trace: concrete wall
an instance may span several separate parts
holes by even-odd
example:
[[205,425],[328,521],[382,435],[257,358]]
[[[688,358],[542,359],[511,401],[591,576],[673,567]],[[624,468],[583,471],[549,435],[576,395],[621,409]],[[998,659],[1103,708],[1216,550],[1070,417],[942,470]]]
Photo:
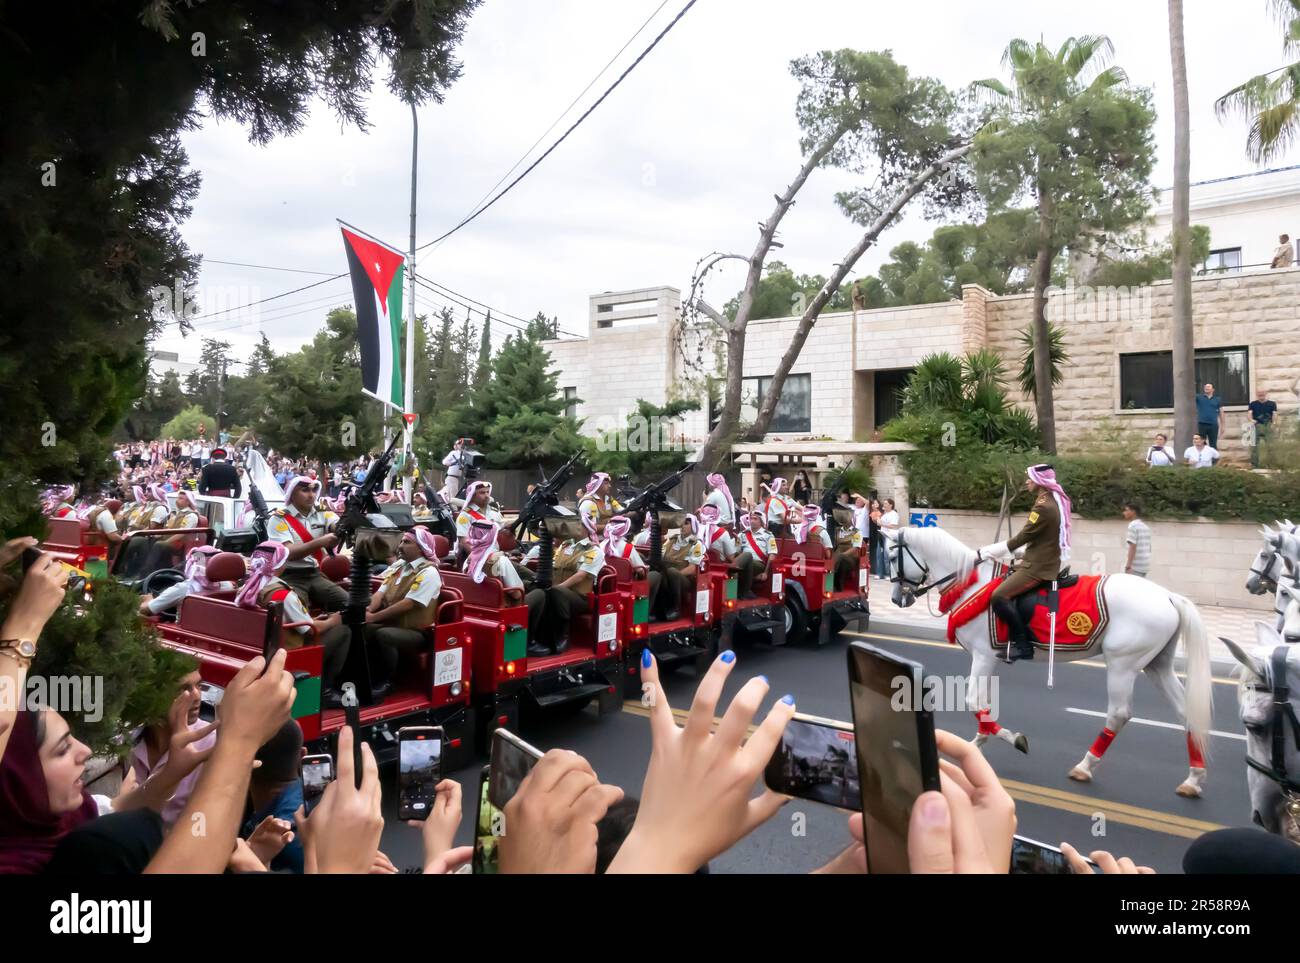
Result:
[[[1183,594],[1199,605],[1232,605],[1258,610],[1266,615],[1272,611],[1272,596],[1251,596],[1243,587],[1253,560],[1261,545],[1257,524],[1198,520],[1172,521],[1148,520],[1152,533],[1152,567],[1149,578],[1167,589]],[[1074,518],[1072,529],[1073,545],[1071,569],[1078,574],[1123,573],[1127,549],[1124,541],[1127,525],[1122,519],[1104,520]],[[974,549],[995,541],[996,514],[941,509],[925,509],[936,514],[938,525]],[[1021,514],[1012,517],[1012,531],[1018,531],[1025,521]],[[1005,528],[997,541],[1007,537]]]

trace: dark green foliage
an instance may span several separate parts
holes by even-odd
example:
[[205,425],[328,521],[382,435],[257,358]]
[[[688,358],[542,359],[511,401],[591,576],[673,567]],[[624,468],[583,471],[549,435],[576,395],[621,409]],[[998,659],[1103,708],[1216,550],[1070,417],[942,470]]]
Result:
[[637,483],[650,483],[680,468],[688,453],[672,446],[672,424],[687,412],[699,410],[701,404],[695,400],[678,400],[659,406],[638,398],[636,410],[620,430],[604,432],[601,440],[585,439],[587,452],[585,460],[593,471],[604,471],[612,475],[630,474]]
[[[827,279],[821,275],[797,275],[783,262],[774,260],[767,263],[756,293],[749,317],[753,319],[777,318],[801,315],[815,295],[825,286]],[[848,310],[851,306],[850,285],[844,284],[835,293],[824,310],[835,311]],[[734,320],[739,303],[739,293],[725,305],[723,314]]]
[[[1018,339],[1022,347],[1021,364],[1017,377],[1018,386],[1022,392],[1032,398],[1036,398],[1036,389],[1033,351],[1034,347],[1033,327],[1025,327],[1020,333]],[[1056,324],[1048,322],[1048,336],[1051,370],[1051,382],[1054,387],[1061,384],[1064,376],[1063,369],[1069,362],[1069,356],[1064,343],[1064,330]]]
[[928,448],[947,450],[970,446],[995,445],[1006,452],[1036,447],[1039,434],[1029,414],[1008,402],[1005,394],[1006,376],[1001,358],[990,350],[970,353],[959,359],[944,352],[925,357],[911,375],[904,391],[902,413],[885,427],[884,438],[889,441],[906,441]]

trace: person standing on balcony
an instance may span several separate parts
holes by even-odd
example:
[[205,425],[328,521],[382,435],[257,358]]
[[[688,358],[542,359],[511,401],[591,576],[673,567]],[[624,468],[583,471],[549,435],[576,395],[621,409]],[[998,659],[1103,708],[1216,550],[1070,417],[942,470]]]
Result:
[[1279,238],[1279,245],[1276,250],[1270,265],[1272,269],[1291,267],[1295,259],[1295,253],[1288,234],[1282,234]]
[[1206,439],[1210,448],[1217,450],[1217,445],[1219,434],[1223,429],[1223,419],[1221,398],[1215,394],[1214,385],[1210,383],[1206,383],[1203,388],[1203,393],[1197,396],[1196,403],[1198,426],[1198,433]]

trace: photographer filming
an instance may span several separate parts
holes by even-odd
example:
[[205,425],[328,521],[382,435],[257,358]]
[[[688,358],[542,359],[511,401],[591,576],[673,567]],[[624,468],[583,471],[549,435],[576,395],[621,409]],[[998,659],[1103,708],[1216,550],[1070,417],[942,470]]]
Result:
[[475,440],[471,438],[461,438],[456,440],[451,451],[443,458],[442,463],[446,469],[444,486],[440,493],[447,501],[460,498],[466,484],[476,479],[485,461],[485,456],[474,448]]

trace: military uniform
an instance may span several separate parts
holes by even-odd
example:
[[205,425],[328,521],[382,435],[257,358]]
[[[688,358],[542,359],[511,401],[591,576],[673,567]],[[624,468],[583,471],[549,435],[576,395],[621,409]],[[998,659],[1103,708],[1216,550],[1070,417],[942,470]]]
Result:
[[565,587],[563,583],[581,571],[592,577],[593,586],[604,566],[604,557],[598,546],[592,543],[588,537],[579,540],[569,539],[554,549],[552,584],[546,593],[546,605],[553,643],[553,650],[558,653],[567,647],[569,626],[574,615],[586,614],[590,607],[587,593],[581,593],[570,587]]
[[425,643],[425,634],[421,630],[435,622],[437,604],[442,590],[442,580],[437,566],[423,557],[392,565],[384,575],[378,593],[378,611],[408,599],[416,603],[415,607],[392,619],[382,622],[366,621],[365,632],[380,678],[390,681],[397,666],[400,650],[419,650]]
[[[833,560],[837,588],[841,591],[856,589],[863,537],[861,533],[854,524],[843,524],[844,518],[837,516],[834,520],[836,533]],[[853,513],[847,512],[850,518]]]
[[659,591],[663,578],[663,573],[659,571],[650,571],[647,564],[643,559],[633,541],[626,539],[620,539],[617,545],[612,542],[603,543],[608,557],[620,557],[628,560],[634,569],[647,569],[647,578],[649,590],[648,599],[650,610],[654,610]]
[[796,506],[792,501],[784,496],[778,494],[769,496],[762,502],[762,509],[767,526],[776,532],[781,530],[777,527],[785,525],[787,518],[796,513]]
[[991,602],[996,614],[1007,623],[1011,634],[1010,643],[1020,643],[1021,657],[1032,658],[1032,647],[1028,645],[1028,631],[1019,618],[1014,599],[1044,582],[1057,579],[1061,568],[1060,533],[1061,518],[1058,506],[1050,491],[1043,490],[1038,493],[1025,524],[1018,533],[1006,542],[1007,552],[1013,552],[1024,545],[1025,549],[1023,558],[1014,564],[1011,572],[993,593]]
[[[327,611],[342,611],[347,606],[347,592],[322,574],[318,565],[325,555],[324,550],[318,550],[310,555],[286,563],[282,575],[283,581],[291,587],[305,603]],[[307,516],[291,505],[274,510],[268,523],[268,537],[288,545],[304,544],[327,534],[328,520],[323,513],[315,509]]]
[[778,550],[776,538],[771,532],[765,529],[755,530],[751,529],[743,532],[739,540],[740,552],[738,559],[748,560],[749,577],[747,582],[742,578],[738,587],[742,596],[748,592],[752,593],[752,584],[758,573],[769,566],[769,560],[776,557]]
[[678,607],[686,589],[694,583],[684,569],[701,564],[705,557],[705,547],[696,535],[684,535],[680,532],[663,541],[662,552],[664,581],[667,587],[668,601],[666,607],[666,618],[673,618],[678,611]]
[[[334,689],[346,662],[351,640],[351,629],[348,625],[339,624],[332,627],[316,638],[315,643],[324,647],[321,682],[324,689]],[[265,607],[276,601],[281,602],[283,609],[283,623],[308,623],[312,621],[310,614],[303,605],[296,590],[279,577],[268,580],[258,595],[259,604]],[[281,630],[281,645],[288,650],[303,647],[311,630],[311,625],[304,624]]]
[[734,528],[736,521],[735,516],[724,492],[718,488],[714,488],[706,498],[704,504],[715,506],[719,512],[719,524],[726,526],[730,529]]
[[580,500],[578,507],[578,513],[587,529],[602,532],[605,524],[611,518],[622,513],[624,506],[616,499],[611,496],[600,498],[594,495],[587,495]]

